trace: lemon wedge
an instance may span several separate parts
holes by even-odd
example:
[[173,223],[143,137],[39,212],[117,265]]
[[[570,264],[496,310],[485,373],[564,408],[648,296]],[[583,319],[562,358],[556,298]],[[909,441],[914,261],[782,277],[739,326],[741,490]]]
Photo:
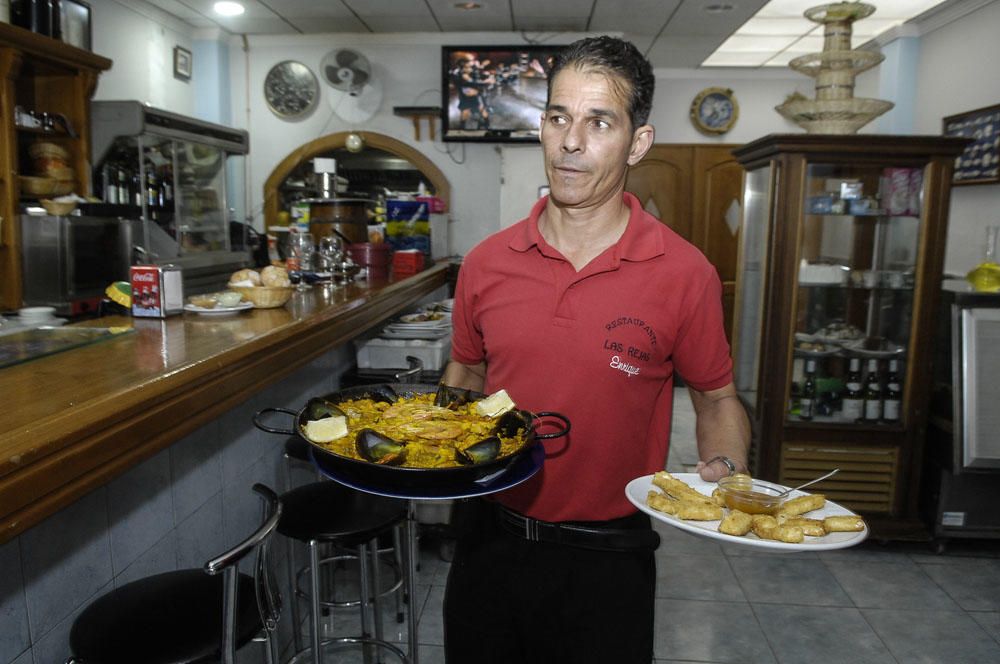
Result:
[[320,443],[330,442],[339,438],[346,436],[348,432],[347,422],[347,418],[343,416],[333,416],[307,422],[304,428],[304,433],[307,439],[313,442]]
[[475,408],[478,414],[488,417],[494,418],[514,408],[515,404],[503,388],[493,394],[475,403]]

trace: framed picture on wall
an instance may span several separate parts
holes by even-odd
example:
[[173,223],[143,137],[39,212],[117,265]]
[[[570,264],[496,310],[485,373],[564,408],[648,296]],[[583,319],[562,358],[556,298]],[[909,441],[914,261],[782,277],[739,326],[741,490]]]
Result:
[[973,140],[956,160],[952,185],[992,184],[1000,182],[1000,104],[950,116],[943,118],[943,135],[969,138]]
[[173,51],[174,55],[174,76],[179,79],[186,80],[191,79],[192,65],[192,52],[180,46],[175,46]]
[[91,8],[88,3],[77,0],[60,0],[59,7],[60,32],[62,41],[73,46],[86,50],[92,50]]

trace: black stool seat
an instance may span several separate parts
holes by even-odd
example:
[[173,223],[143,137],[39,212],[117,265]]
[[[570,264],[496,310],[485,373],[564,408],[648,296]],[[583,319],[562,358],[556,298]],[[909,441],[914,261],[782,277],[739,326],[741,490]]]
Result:
[[311,463],[310,446],[308,442],[298,436],[292,436],[287,439],[284,446],[285,453],[289,458],[308,463]]
[[299,487],[282,495],[281,500],[284,510],[278,526],[278,531],[285,536],[302,541],[334,541],[343,546],[355,546],[366,543],[387,529],[404,520],[407,515],[407,505],[403,500],[371,495],[345,487],[335,482],[318,482]]
[[[223,575],[209,575],[198,568],[160,574],[134,581],[95,600],[75,619],[70,636],[70,645],[76,661],[82,664],[185,664],[220,660],[220,629],[223,622]],[[240,647],[250,641],[262,628],[255,598],[254,579],[241,573],[238,578],[236,645]]]

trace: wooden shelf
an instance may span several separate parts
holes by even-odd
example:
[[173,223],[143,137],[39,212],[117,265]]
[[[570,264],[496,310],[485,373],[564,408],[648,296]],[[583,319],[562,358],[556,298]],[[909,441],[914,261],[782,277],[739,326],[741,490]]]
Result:
[[[41,139],[56,141],[70,151],[79,194],[89,194],[90,172],[89,101],[95,91],[99,73],[112,67],[112,61],[104,57],[7,23],[0,23],[0,135],[0,213],[5,222],[0,228],[0,309],[16,309],[22,305],[20,229],[17,221],[20,192],[14,173],[30,174],[29,164],[19,164],[26,143]],[[13,108],[18,105],[29,110],[62,114],[77,133],[76,138],[63,131],[46,131],[40,128],[20,127],[15,124]]]

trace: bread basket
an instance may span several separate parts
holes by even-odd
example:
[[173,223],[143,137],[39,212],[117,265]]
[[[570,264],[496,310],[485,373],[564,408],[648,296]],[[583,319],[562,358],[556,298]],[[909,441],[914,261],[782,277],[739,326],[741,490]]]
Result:
[[42,206],[50,215],[57,216],[64,216],[70,214],[77,206],[77,201],[73,200],[67,201],[59,201],[47,199],[41,199],[39,202]]
[[54,178],[30,176],[23,176],[19,176],[19,181],[22,193],[32,197],[56,196],[68,194],[72,192],[74,187],[74,180],[58,180]]
[[258,286],[250,287],[228,284],[227,288],[240,293],[244,299],[251,302],[255,308],[275,308],[283,306],[290,298],[294,290],[294,286],[281,287],[265,286]]

